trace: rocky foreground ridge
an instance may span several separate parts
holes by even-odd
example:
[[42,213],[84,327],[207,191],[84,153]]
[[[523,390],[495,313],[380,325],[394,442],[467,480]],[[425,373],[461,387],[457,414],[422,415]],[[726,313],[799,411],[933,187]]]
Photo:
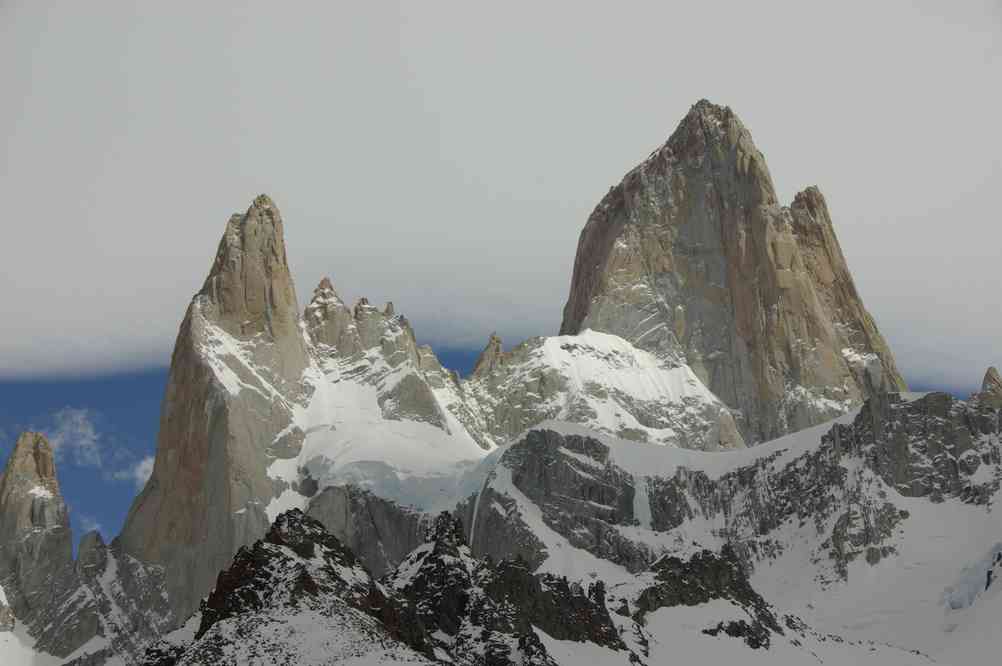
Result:
[[213,663],[449,663],[473,666],[546,666],[591,662],[631,664],[660,663],[658,654],[667,636],[653,636],[648,630],[648,620],[662,611],[715,604],[720,618],[677,631],[679,638],[706,643],[709,654],[721,650],[720,642],[733,642],[750,651],[773,653],[750,663],[798,653],[805,659],[828,653],[875,664],[879,654],[899,659],[906,654],[880,645],[847,643],[836,637],[817,634],[794,616],[781,616],[752,589],[731,549],[715,554],[705,550],[685,559],[664,557],[636,581],[630,599],[616,598],[620,606],[611,612],[606,603],[614,600],[600,580],[585,586],[553,574],[534,574],[525,560],[475,559],[465,541],[461,524],[446,511],[430,522],[425,541],[404,559],[400,566],[377,582],[355,556],[318,522],[295,510],[280,515],[263,539],[239,551],[230,567],[219,575],[215,589],[185,626],[150,646],[142,663],[148,666],[184,666]]

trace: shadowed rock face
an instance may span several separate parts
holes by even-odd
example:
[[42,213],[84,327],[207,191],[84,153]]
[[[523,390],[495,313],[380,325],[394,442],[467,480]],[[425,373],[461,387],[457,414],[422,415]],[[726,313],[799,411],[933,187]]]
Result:
[[350,486],[330,486],[311,500],[307,515],[323,524],[326,529],[354,552],[375,576],[381,576],[394,568],[415,548],[422,542],[427,515],[401,506],[360,489]]
[[106,646],[72,661],[74,665],[102,664],[116,654],[128,661],[140,657],[147,642],[172,625],[174,620],[164,594],[162,572],[156,567],[149,567],[122,553],[117,543],[107,548],[97,531],[86,534],[81,542],[77,562],[72,561],[71,534],[66,506],[60,492],[52,449],[44,435],[27,431],[20,437],[0,480],[0,586],[11,607],[0,606],[0,625],[11,628],[15,620],[24,625],[37,650],[64,658],[97,636],[107,640]]
[[286,258],[281,215],[269,197],[260,196],[243,215],[234,215],[229,221],[205,284],[189,307],[178,334],[162,409],[156,461],[150,481],[134,502],[120,538],[125,551],[143,561],[166,565],[171,605],[180,618],[190,614],[239,546],[251,543],[264,533],[270,523],[263,509],[277,492],[265,471],[277,453],[296,455],[295,432],[290,443],[277,436],[291,423],[292,401],[302,394],[301,376],[308,361],[299,328],[296,297]]
[[824,198],[814,186],[798,194],[790,207],[780,206],[764,158],[733,111],[704,101],[697,103],[668,141],[607,194],[590,217],[581,234],[561,334],[576,334],[587,328],[613,333],[662,356],[667,364],[688,364],[706,385],[740,416],[739,425],[747,443],[759,442],[827,420],[879,390],[901,390],[905,387],[888,347],[861,302],[838,243]]
[[72,544],[68,515],[56,475],[53,450],[43,434],[26,431],[20,436],[0,478],[0,582],[15,617],[30,624],[50,603],[52,576],[72,561]]

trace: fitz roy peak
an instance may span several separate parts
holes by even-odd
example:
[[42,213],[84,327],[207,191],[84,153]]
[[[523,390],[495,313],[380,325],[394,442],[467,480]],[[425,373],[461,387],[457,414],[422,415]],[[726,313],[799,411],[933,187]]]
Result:
[[393,304],[346,303],[329,277],[320,281],[301,310],[287,261],[282,215],[266,195],[229,219],[207,277],[183,317],[172,357],[152,475],[129,511],[122,534],[107,546],[96,532],[84,537],[75,561],[52,450],[40,434],[23,435],[0,482],[0,662],[8,645],[31,645],[33,663],[82,666],[277,663],[535,665],[703,663],[880,665],[979,664],[1002,647],[995,630],[1002,604],[1002,519],[994,508],[1002,485],[1002,378],[990,368],[980,391],[964,402],[944,393],[908,393],[890,351],[859,298],[820,191],[812,186],[781,207],[762,156],[731,109],[700,101],[668,140],[605,195],[581,233],[560,335],[533,337],[508,348],[492,334],[468,378],[446,369]]
[[666,143],[630,173],[601,200],[581,233],[560,333],[574,335],[588,328],[615,334],[675,365],[687,364],[701,381],[732,410],[747,444],[765,441],[835,417],[877,392],[906,389],[890,351],[858,295],[836,237],[826,202],[816,186],[799,193],[789,207],[780,206],[765,160],[733,111],[702,100],[695,105]]

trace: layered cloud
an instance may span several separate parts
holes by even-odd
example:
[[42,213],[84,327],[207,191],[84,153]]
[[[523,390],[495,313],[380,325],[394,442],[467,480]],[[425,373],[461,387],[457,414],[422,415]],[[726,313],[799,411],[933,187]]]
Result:
[[784,200],[811,183],[823,189],[859,289],[912,383],[973,388],[988,362],[1000,363],[998,191],[1002,190],[1002,132],[992,119],[1002,116],[1002,87],[994,85],[1002,59],[1002,19],[996,2],[916,3],[888,2],[815,5],[808,17],[797,3],[731,5],[725,21],[714,5],[660,3],[625,11],[615,3],[449,6],[420,3],[331,3],[313,13],[272,4],[246,9],[200,6],[198,26],[174,3],[145,8],[141,13],[81,4],[52,8],[30,3],[0,7],[0,72],[9,104],[0,105],[4,150],[0,183],[6,233],[0,247],[0,288],[5,306],[0,336],[0,377],[32,377],[166,364],[182,313],[207,272],[226,219],[260,192],[270,193],[285,213],[290,259],[303,302],[322,275],[331,274],[342,295],[392,301],[409,317],[422,341],[455,347],[480,347],[495,329],[511,344],[530,335],[555,333],[568,286],[578,234],[593,207],[613,183],[667,137],[692,103],[703,96],[734,108],[753,132]]

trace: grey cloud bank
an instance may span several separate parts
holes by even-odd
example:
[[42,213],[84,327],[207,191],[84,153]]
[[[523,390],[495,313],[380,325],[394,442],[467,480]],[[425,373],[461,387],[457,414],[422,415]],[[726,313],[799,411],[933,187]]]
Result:
[[157,8],[12,6],[0,8],[0,75],[6,83],[0,126],[5,145],[0,187],[7,231],[0,247],[0,289],[5,305],[0,337],[0,377],[98,372],[166,363],[188,298],[201,286],[228,216],[265,191],[282,209],[299,300],[305,302],[321,276],[329,274],[343,296],[395,301],[425,343],[480,347],[494,329],[510,344],[530,335],[557,332],[579,232],[591,210],[610,186],[665,139],[692,104],[702,96],[735,109],[765,154],[783,201],[811,183],[824,190],[850,269],[910,383],[974,389],[988,363],[1002,364],[998,269],[1002,259],[997,198],[1002,188],[1002,91],[1002,14],[997,3],[764,3],[695,7],[684,3],[626,8],[610,3],[331,6],[314,12],[264,5],[237,9],[181,3]]

